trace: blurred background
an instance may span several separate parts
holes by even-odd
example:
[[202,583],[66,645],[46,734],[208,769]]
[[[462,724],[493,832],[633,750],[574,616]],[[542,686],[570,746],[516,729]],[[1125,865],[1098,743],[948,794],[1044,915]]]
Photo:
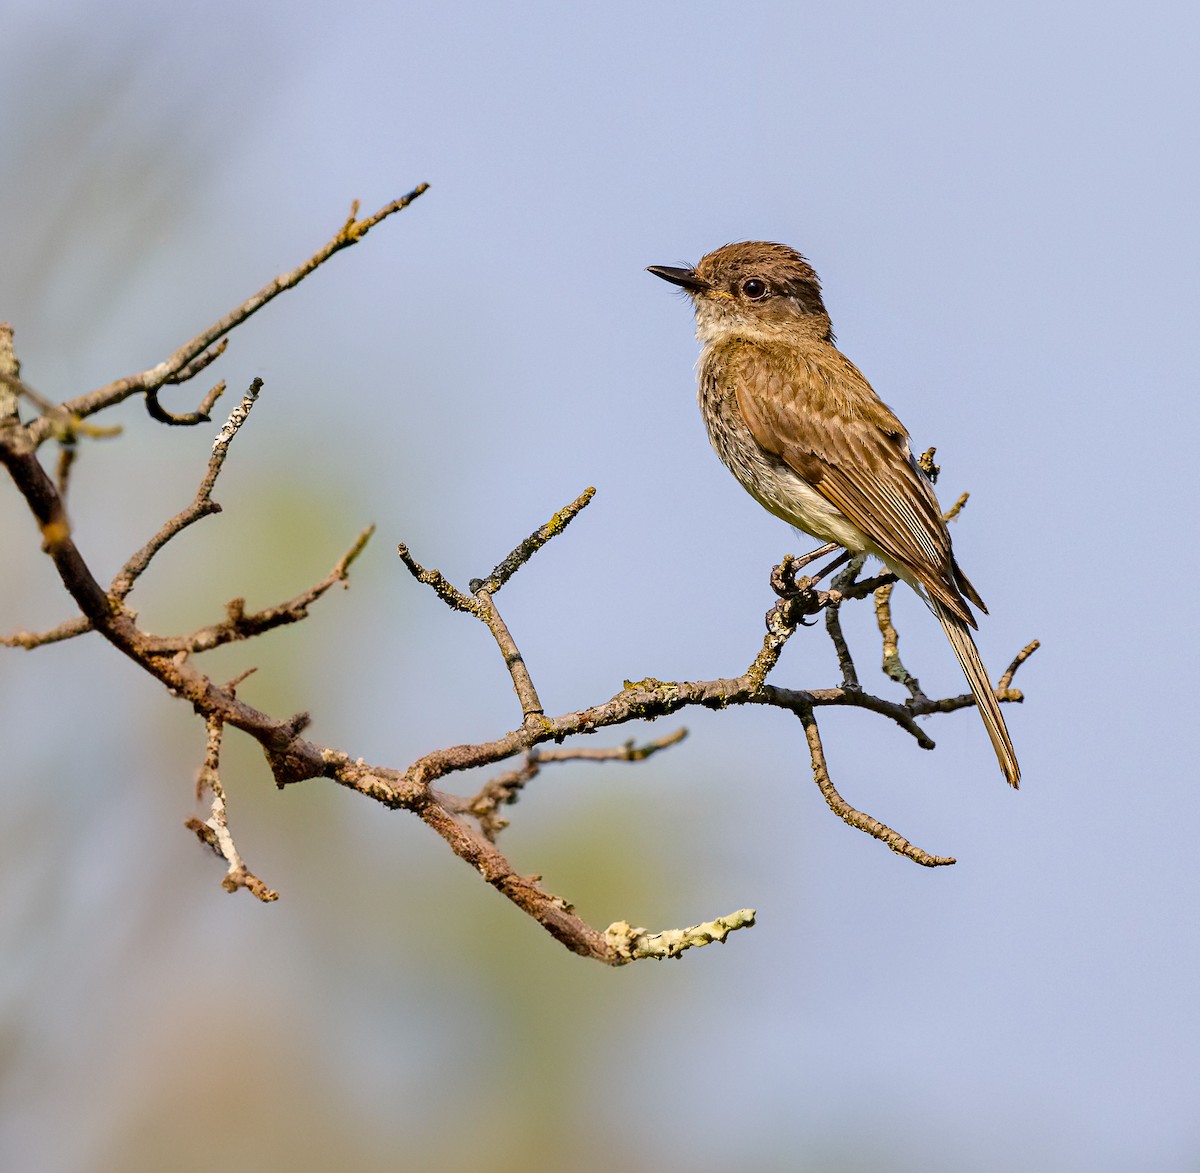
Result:
[[[610,971],[569,954],[486,886],[418,822],[317,781],[276,792],[259,752],[231,734],[223,766],[234,830],[249,866],[283,894],[274,906],[220,890],[222,867],[186,830],[204,732],[186,708],[95,638],[0,657],[0,1165],[9,1170],[311,1169],[1184,1170],[1200,1165],[1194,764],[1196,325],[1195,10],[1183,4],[1025,3],[566,5],[36,3],[8,0],[0,40],[0,303],[31,386],[62,399],[151,365],[330,238],[358,197],[368,213],[426,179],[429,194],[239,330],[211,377],[230,381],[220,419],[255,375],[266,387],[217,488],[225,511],[174,543],[132,598],[148,628],[177,631],[215,620],[234,594],[261,608],[324,575],[366,522],[380,527],[346,591],[332,591],[304,624],[201,661],[219,679],[258,664],[242,695],[274,714],[311,709],[313,738],[394,767],[442,745],[496,736],[520,716],[500,659],[481,626],[451,613],[401,569],[395,543],[465,584],[590,483],[596,502],[509,585],[500,601],[550,711],[605,700],[629,677],[702,678],[740,673],[759,647],[771,565],[801,542],[752,503],[710,452],[695,404],[690,311],[643,266],[687,262],[730,240],[767,237],[796,245],[820,271],[840,344],[942,465],[942,500],[972,490],[955,547],[992,610],[979,641],[994,675],[1033,636],[1045,645],[1018,677],[1028,702],[1006,711],[1025,771],[1022,791],[1009,793],[973,713],[930,721],[936,754],[865,712],[827,712],[821,722],[834,779],[847,799],[958,866],[926,872],[837,821],[812,785],[799,724],[776,711],[689,712],[636,734],[692,730],[685,743],[645,764],[548,768],[524,796],[500,845],[592,922],[676,927],[754,905],[758,927],[674,963]],[[134,400],[101,421],[125,425],[121,439],[83,445],[71,505],[80,545],[102,580],[195,492],[217,426],[165,430]],[[12,491],[0,493],[0,628],[46,628],[71,610]],[[930,693],[959,693],[963,681],[935,623],[911,597],[896,599],[904,655]],[[796,688],[837,682],[821,629],[792,641],[773,679]],[[846,618],[864,679],[886,694],[869,609]],[[188,411],[205,378],[162,397]]]

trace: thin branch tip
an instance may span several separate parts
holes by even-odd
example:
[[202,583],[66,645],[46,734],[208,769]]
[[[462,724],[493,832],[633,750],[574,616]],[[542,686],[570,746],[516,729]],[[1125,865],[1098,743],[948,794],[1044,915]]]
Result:
[[[29,426],[28,431],[35,446],[53,435],[62,418],[84,418],[117,404],[134,394],[145,393],[148,409],[155,418],[167,423],[192,423],[190,417],[174,417],[157,404],[156,391],[166,384],[190,377],[202,370],[219,356],[228,335],[275,298],[299,284],[338,252],[357,243],[377,223],[412,204],[430,185],[422,183],[405,195],[385,206],[363,221],[353,220],[340,226],[333,238],[294,269],[273,279],[227,314],[178,348],[166,359],[136,374],[119,379],[55,407],[54,412],[46,412]],[[209,356],[210,347],[218,352]]]
[[1000,678],[997,685],[997,692],[1006,693],[1011,691],[1011,683],[1016,673],[1020,668],[1041,646],[1041,640],[1034,639],[1019,651]]
[[541,526],[515,547],[492,571],[486,579],[473,579],[470,584],[471,592],[477,595],[481,592],[494,595],[530,558],[553,538],[562,533],[595,496],[595,487],[588,487],[574,500],[554,514],[548,522]]

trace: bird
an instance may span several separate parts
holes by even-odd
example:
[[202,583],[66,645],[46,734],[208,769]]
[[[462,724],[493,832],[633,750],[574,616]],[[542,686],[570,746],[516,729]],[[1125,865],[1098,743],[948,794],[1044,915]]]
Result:
[[986,614],[988,609],[954,557],[950,535],[930,479],[914,457],[908,432],[850,359],[838,349],[817,273],[802,254],[779,242],[749,241],[724,245],[688,267],[648,266],[648,272],[683,289],[691,297],[702,352],[698,366],[699,404],[712,446],[743,487],[768,511],[820,541],[839,545],[852,554],[872,554],[920,595],[938,619],[963,670],[1005,778],[1016,789],[1021,773],[1006,723],[971,632],[978,625],[971,606]]

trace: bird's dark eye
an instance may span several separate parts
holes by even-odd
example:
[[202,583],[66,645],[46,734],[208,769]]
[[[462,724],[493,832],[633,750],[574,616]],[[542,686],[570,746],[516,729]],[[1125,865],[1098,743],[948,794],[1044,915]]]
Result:
[[756,277],[752,277],[743,282],[741,288],[745,296],[752,300],[760,300],[767,296],[768,292],[768,287],[765,281]]

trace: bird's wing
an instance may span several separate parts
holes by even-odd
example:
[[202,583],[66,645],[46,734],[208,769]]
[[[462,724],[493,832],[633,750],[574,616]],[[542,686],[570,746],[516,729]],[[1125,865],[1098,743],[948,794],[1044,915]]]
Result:
[[936,599],[973,626],[975,621],[965,600],[946,525],[929,481],[912,457],[907,431],[852,363],[830,345],[815,352],[788,350],[786,360],[763,347],[743,347],[732,360],[739,369],[731,372],[740,413],[758,445],[785,462],[867,536],[887,559],[909,571]]

